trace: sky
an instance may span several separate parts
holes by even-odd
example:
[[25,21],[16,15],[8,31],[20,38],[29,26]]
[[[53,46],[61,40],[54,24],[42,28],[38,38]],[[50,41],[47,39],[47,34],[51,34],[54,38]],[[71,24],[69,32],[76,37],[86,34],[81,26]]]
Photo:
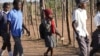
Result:
[[[0,0],[0,3],[9,2],[13,2],[13,0]],[[36,1],[35,0],[32,0],[32,1]],[[30,0],[26,0],[29,1],[30,1]],[[37,1],[38,1],[40,0],[36,0]]]

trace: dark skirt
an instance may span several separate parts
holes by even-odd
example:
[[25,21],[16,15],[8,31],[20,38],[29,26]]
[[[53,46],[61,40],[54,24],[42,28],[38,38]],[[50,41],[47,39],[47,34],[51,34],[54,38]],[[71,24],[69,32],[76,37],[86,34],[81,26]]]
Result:
[[91,47],[100,47],[100,30],[98,29],[96,29],[92,34],[92,38]]
[[47,47],[51,47],[52,48],[56,47],[56,39],[52,34],[51,36],[49,35],[45,37],[45,46]]

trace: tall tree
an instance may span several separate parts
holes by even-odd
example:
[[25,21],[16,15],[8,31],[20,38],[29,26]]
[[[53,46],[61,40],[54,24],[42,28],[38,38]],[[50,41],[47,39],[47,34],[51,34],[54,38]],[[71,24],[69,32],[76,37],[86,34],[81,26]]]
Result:
[[90,15],[91,21],[91,25],[90,30],[91,28],[91,33],[92,35],[93,25],[92,27],[93,23],[92,21],[93,21],[94,9],[94,0],[90,0]]
[[44,17],[43,9],[45,8],[44,1],[45,0],[40,0],[40,10],[41,20],[41,22]]
[[66,23],[68,36],[69,43],[67,44],[71,44],[70,30],[69,21],[68,13],[69,15],[68,11],[69,13],[68,7],[69,9],[69,3],[67,3],[71,0],[67,0],[66,3]]

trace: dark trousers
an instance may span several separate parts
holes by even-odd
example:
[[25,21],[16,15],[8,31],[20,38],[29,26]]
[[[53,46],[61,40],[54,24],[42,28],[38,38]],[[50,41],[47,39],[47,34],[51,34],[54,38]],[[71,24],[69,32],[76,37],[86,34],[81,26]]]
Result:
[[94,54],[100,50],[100,46],[98,47],[93,48],[90,52],[90,56],[94,56]]
[[80,36],[76,38],[78,39],[77,40],[80,50],[80,55],[78,56],[89,56],[89,41],[87,37],[85,37]]
[[14,39],[15,44],[14,47],[14,51],[13,56],[17,56],[19,53],[19,56],[22,56],[23,54],[23,48],[21,42],[21,38],[19,37],[13,37]]
[[11,46],[10,39],[10,35],[7,34],[7,33],[3,33],[1,34],[3,41],[2,51],[3,49],[4,51],[7,47],[8,52],[12,51],[11,50]]

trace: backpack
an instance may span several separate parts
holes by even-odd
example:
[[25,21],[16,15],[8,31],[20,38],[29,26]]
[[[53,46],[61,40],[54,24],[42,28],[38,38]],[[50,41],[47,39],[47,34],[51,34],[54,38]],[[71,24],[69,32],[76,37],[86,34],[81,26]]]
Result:
[[40,36],[41,39],[45,39],[45,35],[46,31],[45,33],[45,28],[42,22],[39,26],[39,30]]
[[92,34],[92,40],[91,45],[92,47],[96,47],[100,46],[100,30],[98,29],[96,29]]
[[48,36],[51,36],[52,35],[51,30],[50,24],[49,21],[44,19],[39,26],[39,31],[41,39],[45,39],[47,35]]

